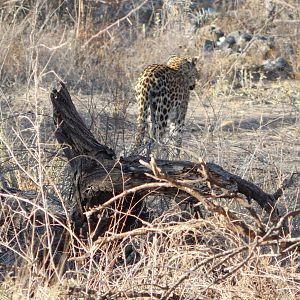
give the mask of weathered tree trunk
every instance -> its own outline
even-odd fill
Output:
[[[189,186],[206,198],[215,197],[216,190],[226,198],[235,196],[239,193],[245,195],[249,201],[253,199],[262,208],[271,214],[275,211],[275,202],[281,194],[280,189],[272,195],[264,192],[258,186],[224,170],[219,166],[213,163],[197,163],[186,161],[178,161],[156,160],[157,169],[165,176],[160,178],[141,161],[149,162],[150,158],[140,157],[130,157],[117,159],[113,150],[106,146],[99,143],[84,123],[78,113],[64,84],[62,83],[59,91],[55,90],[51,93],[54,121],[57,127],[55,134],[57,139],[62,146],[71,166],[73,174],[73,199],[77,204],[77,210],[73,218],[76,230],[85,234],[92,233],[94,239],[104,234],[109,228],[119,232],[140,225],[136,217],[147,218],[143,211],[143,198],[150,190],[155,188],[156,192],[172,196],[173,195],[180,199],[189,196],[188,200],[195,204],[195,198],[183,188],[179,188],[180,182],[188,182]]]

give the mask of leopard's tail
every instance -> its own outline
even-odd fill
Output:
[[[147,120],[147,110],[146,106],[147,100],[147,92],[142,87],[138,85],[137,88],[137,99],[139,107],[138,108],[138,118],[137,133],[135,137],[135,146],[139,148],[142,144],[145,137],[146,126]]]

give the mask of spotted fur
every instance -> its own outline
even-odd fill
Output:
[[[177,151],[181,147],[182,139],[182,129],[184,125],[191,90],[195,88],[196,81],[199,76],[196,66],[197,58],[171,56],[166,64],[154,64],[147,67],[139,77],[136,87],[137,100],[139,105],[138,122],[138,130],[135,141],[138,148],[144,143],[148,143],[148,154],[152,150],[154,141],[160,141],[165,135],[168,130],[171,138],[174,140]]]

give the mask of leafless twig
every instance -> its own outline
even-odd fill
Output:
[[[102,34],[106,32],[115,26],[117,26],[123,21],[129,19],[130,16],[137,11],[144,5],[147,3],[147,0],[144,0],[143,2],[129,12],[128,14],[121,18],[116,21],[105,28],[101,30],[92,36],[84,43],[83,48],[85,48],[92,40],[96,38]]]

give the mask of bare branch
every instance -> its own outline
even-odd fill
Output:
[[[145,0],[135,8],[131,10],[128,14],[121,18],[116,21],[105,28],[101,30],[90,38],[84,43],[83,48],[85,48],[92,40],[96,38],[102,34],[106,32],[112,28],[116,26],[119,26],[120,23],[125,20],[129,20],[129,17],[147,3],[147,0]]]

